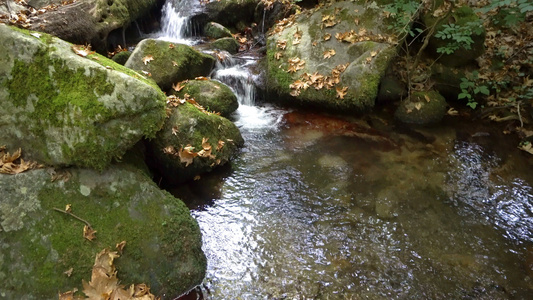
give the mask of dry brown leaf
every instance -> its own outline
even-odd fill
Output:
[[[123,250],[126,245],[126,241],[122,241],[122,242],[116,244],[116,246],[115,246],[118,252],[121,254],[123,253]]]
[[[277,41],[276,43],[276,47],[282,50],[284,50],[286,48],[287,42],[286,40],[280,40],[282,41]]]
[[[175,67],[179,65],[177,62],[173,61],[172,60],[172,65]]]
[[[344,99],[344,97],[347,93],[347,91],[348,87],[342,87],[344,88],[337,87],[336,90],[336,98]]]
[[[209,78],[202,76],[198,76],[200,77],[195,77],[195,80],[209,80]]]
[[[329,49],[331,50],[327,50],[323,52],[323,56],[325,60],[326,59],[330,58],[336,54],[335,50],[333,49]]]
[[[144,57],[143,56],[142,60],[145,65],[146,65],[150,62],[154,60],[153,56],[152,55],[148,55]]]
[[[178,155],[181,163],[185,163],[185,167],[187,167],[194,162],[193,161],[193,160],[198,154],[194,152],[194,147],[190,144],[183,148],[182,148],[178,151]]]
[[[181,91],[185,86],[185,83],[188,81],[183,81],[185,82],[178,82],[176,85],[172,84],[172,88],[177,92]]]
[[[66,277],[70,277],[71,276],[73,272],[73,268],[71,268],[66,271],[62,273],[66,275],[68,276]]]
[[[331,38],[331,34],[327,33],[323,36],[323,40],[326,41],[330,40]]]
[[[81,45],[72,45],[71,47],[74,52],[78,55],[84,57],[88,56],[88,55],[96,53],[93,51],[91,51],[91,45],[85,45],[87,46]]]
[[[418,110],[420,110],[422,107],[422,103],[418,102],[413,106]]]
[[[175,45],[171,43],[170,45],[169,43],[169,48],[172,49],[176,48],[175,47]]]
[[[92,241],[96,238],[95,233],[98,231],[96,231],[89,226],[87,225],[85,225],[83,229],[83,237],[90,241]]]
[[[282,56],[283,58],[283,53],[281,52],[276,52],[274,56],[276,60],[279,60]]]
[[[67,204],[65,208],[65,212],[70,213],[72,212],[72,206],[71,204]]]
[[[224,141],[220,140],[219,140],[217,144],[217,146],[216,150],[219,151],[224,147],[225,143]]]

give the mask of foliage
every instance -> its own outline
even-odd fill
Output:
[[[471,75],[466,78],[461,78],[460,89],[461,87],[461,92],[458,96],[458,99],[467,99],[467,106],[471,107],[472,109],[476,108],[478,104],[474,98],[475,95],[482,94],[488,96],[490,93],[489,88],[485,85],[476,84],[476,80],[478,79],[479,73],[475,70]]]
[[[470,21],[463,25],[453,24],[444,24],[442,29],[435,33],[434,37],[447,41],[446,45],[438,48],[437,53],[451,54],[460,48],[464,48],[470,51],[471,46],[474,42],[471,35],[475,34],[480,35],[483,31],[481,19],[476,21]]]
[[[391,3],[385,6],[384,9],[386,17],[392,17],[394,21],[388,28],[393,30],[401,36],[408,34],[415,37],[415,33],[412,28],[411,24],[416,17],[422,5],[421,1],[413,0],[396,0]],[[421,29],[415,29],[417,33],[421,33]]]
[[[512,27],[517,25],[522,22],[524,22],[526,18],[526,14],[533,11],[533,2],[530,0],[492,0],[489,4],[477,10],[484,14],[486,14],[492,11],[496,13],[496,17],[491,20],[495,24],[502,24],[507,27]]]

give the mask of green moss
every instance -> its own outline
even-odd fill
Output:
[[[295,81],[292,77],[284,68],[280,68],[281,64],[275,57],[275,47],[269,47],[267,52],[266,57],[268,72],[268,81],[273,83],[268,85],[271,87],[274,87],[277,92],[281,94],[283,93],[287,94],[290,93],[290,89],[289,85]],[[269,44],[275,44],[272,40]]]
[[[150,184],[154,190],[158,189],[154,185],[141,180],[142,184],[136,184],[128,178],[132,182],[117,190],[104,186],[91,187],[91,197],[88,198],[79,193],[80,182],[75,174],[71,181],[63,183],[64,187],[60,188],[57,184],[50,184],[40,192],[38,196],[44,213],[29,234],[22,234],[23,240],[18,242],[7,240],[10,244],[20,244],[19,255],[24,258],[26,264],[35,266],[29,278],[24,278],[24,272],[14,272],[21,276],[17,281],[26,283],[20,290],[30,289],[34,295],[42,295],[45,299],[57,294],[57,291],[65,291],[77,287],[81,290],[82,279],[88,281],[90,277],[95,255],[104,248],[113,249],[117,243],[126,240],[127,244],[123,256],[116,261],[119,279],[125,284],[146,282],[157,292],[161,292],[162,287],[183,292],[195,285],[202,278],[187,278],[186,272],[194,271],[196,276],[205,270],[205,262],[200,251],[201,243],[198,237],[200,232],[197,223],[191,218],[185,205],[165,192],[160,192],[151,199],[137,199]],[[97,238],[91,242],[82,237],[83,223],[70,216],[54,211],[54,207],[63,207],[67,203],[72,204],[73,212],[78,216],[90,222],[96,233]],[[196,257],[196,266],[181,266],[175,263],[189,261],[191,255]],[[157,279],[151,278],[152,272],[161,270]],[[69,268],[74,268],[72,276],[63,275]],[[161,266],[142,265],[150,262],[155,263],[161,261]],[[51,245],[53,252],[47,252]],[[166,259],[159,258],[163,253]],[[180,277],[175,274],[183,271]],[[137,205],[132,204],[137,201]]]

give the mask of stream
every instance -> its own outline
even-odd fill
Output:
[[[409,128],[393,122],[392,113],[386,110],[359,118],[344,117],[282,108],[267,104],[256,104],[254,100],[253,74],[249,71],[258,60],[252,56],[240,55],[217,65],[211,77],[232,86],[241,104],[233,119],[247,143],[231,164],[186,185],[172,188],[171,192],[188,204],[203,233],[203,247],[208,260],[207,274],[203,284],[189,294],[188,299],[533,299],[533,185],[532,159],[497,129],[491,129],[450,116],[437,127]],[[185,37],[178,34],[171,37],[176,41]],[[163,11],[163,18],[174,19]],[[167,13],[178,13],[174,8]]]

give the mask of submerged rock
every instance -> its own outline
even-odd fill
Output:
[[[400,104],[395,113],[395,117],[401,122],[411,124],[418,124],[422,125],[426,124],[437,123],[446,115],[447,103],[443,96],[435,91],[430,91],[428,92],[415,92],[407,99]]]
[[[151,39],[145,39],[139,43],[126,63],[125,66],[134,70],[148,74],[165,91],[171,89],[172,85],[180,81],[188,79],[193,79],[199,76],[208,76],[214,66],[215,60],[212,56],[201,53],[193,48],[183,44],[174,44],[166,41]]]
[[[155,295],[164,295],[168,298],[175,297],[201,283],[206,271],[206,259],[201,249],[201,234],[198,225],[183,202],[161,190],[141,171],[130,165],[120,164],[102,172],[83,169],[66,169],[52,176],[55,171],[51,169],[32,170],[18,175],[0,175],[0,265],[0,296],[7,299],[57,299],[58,291],[65,292],[74,288],[83,289],[82,280],[89,281],[95,255],[105,248],[115,251],[116,244],[126,240],[126,245],[120,258],[115,260],[121,284],[146,283]],[[63,210],[67,204],[71,204],[73,214],[87,221],[96,232],[96,238],[90,242],[82,236],[84,223],[67,214],[56,211],[55,208]]]
[[[154,139],[150,140],[148,146],[151,152],[155,167],[170,184],[180,183],[190,180],[203,173],[208,172],[216,167],[227,163],[244,141],[237,127],[230,121],[225,118],[211,113],[204,112],[187,102],[171,109],[171,114],[164,127]]]
[[[186,93],[202,106],[212,112],[217,112],[225,117],[229,117],[239,106],[237,98],[231,89],[226,85],[218,81],[207,79],[209,80],[190,80],[183,83],[183,87],[178,93],[171,89],[171,93],[184,98]]]
[[[161,127],[165,118],[165,96],[154,83],[100,55],[90,54],[86,58],[75,54],[71,44],[45,34],[27,32],[0,24],[0,50],[2,54],[0,68],[0,101],[2,105],[0,112],[0,144],[12,149],[22,148],[26,157],[48,165],[59,166],[71,165],[101,169],[107,167],[113,158],[118,158],[144,136],[153,136]]]
[[[388,28],[388,24],[380,16],[382,10],[369,7],[363,2],[342,1],[324,6],[305,13],[298,14],[280,23],[269,32],[266,58],[268,87],[288,103],[311,105],[326,108],[347,111],[361,111],[373,107],[381,78],[384,74],[390,61],[396,54],[396,35]]]

